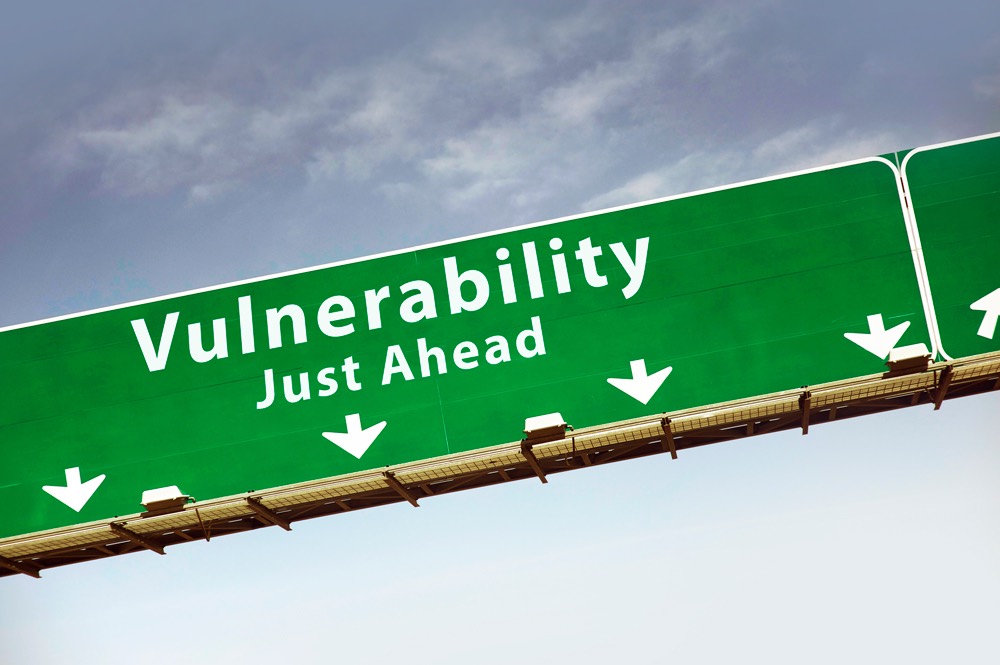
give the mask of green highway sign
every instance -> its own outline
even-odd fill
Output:
[[[0,538],[135,514],[145,492],[173,486],[201,501],[476,449],[521,439],[526,419],[557,412],[572,426],[584,427],[876,373],[894,348],[935,343],[918,245],[897,166],[885,158],[870,159],[453,241],[39,322],[0,330],[0,450]],[[914,181],[936,168],[917,156],[907,166]],[[935,260],[927,260],[935,289]],[[940,296],[945,304],[967,296]]]
[[[935,348],[944,358],[957,358],[1000,350],[1000,206],[1000,134],[915,149],[908,153],[902,163],[902,171],[912,204],[912,216],[919,232],[932,305],[936,315]]]

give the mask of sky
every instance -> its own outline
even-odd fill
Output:
[[[5,12],[0,43],[0,327],[25,322],[1000,130],[1000,9],[995,2],[958,1],[932,7],[905,2],[748,2],[266,3],[49,3]],[[1000,657],[1000,466],[996,394],[950,400],[940,411],[917,408],[723,444],[555,476],[548,485],[527,481],[316,520],[172,548],[163,557],[147,552],[0,580],[0,662],[98,662],[142,653],[143,662],[417,662],[635,662],[996,663]]]

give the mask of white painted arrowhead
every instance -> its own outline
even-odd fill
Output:
[[[95,477],[85,483],[81,483],[81,477],[79,467],[65,469],[66,486],[42,486],[43,490],[78,513],[87,503],[106,477],[105,473]]]
[[[632,373],[632,378],[607,378],[608,383],[646,405],[672,371],[672,367],[667,367],[648,376],[644,359],[630,361],[630,366]]]
[[[983,320],[977,332],[979,336],[990,339],[994,337],[998,321],[1000,317],[1000,287],[971,304],[970,308],[974,310],[979,310],[985,312]]]
[[[350,414],[345,417],[347,433],[333,432],[324,432],[322,436],[358,459],[362,457],[382,431],[387,423],[383,421],[364,429],[361,427],[360,414]]]
[[[882,314],[875,314],[867,317],[870,333],[843,333],[847,339],[880,358],[885,359],[911,324],[907,321],[899,324],[887,330],[885,329]]]

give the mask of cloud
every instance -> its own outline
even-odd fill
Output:
[[[862,132],[845,128],[840,117],[830,116],[813,120],[805,124],[765,138],[755,145],[749,144],[736,149],[697,150],[662,167],[641,173],[623,184],[586,201],[583,209],[593,210],[638,202],[746,180],[752,178],[791,172],[874,156],[901,147],[901,141],[890,132],[882,131]]]
[[[601,60],[550,83],[513,115],[489,118],[469,132],[448,139],[440,152],[423,160],[422,171],[433,181],[446,184],[446,202],[455,207],[469,206],[489,194],[506,192],[525,203],[543,188],[540,179],[551,185],[564,183],[563,172],[572,172],[577,179],[610,160],[616,136],[634,129],[647,128],[650,123],[669,126],[674,119],[666,102],[672,88],[682,88],[680,81],[701,76],[725,60],[725,40],[739,24],[731,15],[711,13],[648,35],[640,31],[630,49],[617,59]]]
[[[811,121],[802,126],[783,132],[764,141],[752,151],[753,162],[769,173],[787,172],[869,157],[903,147],[901,141],[888,130],[873,130],[861,131],[844,127],[845,123],[839,116],[828,116]]]
[[[518,41],[516,25],[492,21],[477,26],[461,34],[436,42],[427,48],[424,59],[428,66],[461,77],[476,77],[487,78],[493,81],[514,81],[535,73],[545,65],[542,49],[524,48]]]
[[[88,172],[94,173],[101,190],[127,196],[165,194],[177,189],[198,190],[200,196],[211,189],[240,176],[244,163],[258,147],[239,141],[242,132],[244,111],[230,100],[217,96],[199,99],[188,95],[142,91],[87,113],[77,124],[51,141],[42,154],[41,162],[61,175]]]
[[[1000,100],[1000,74],[978,78],[973,81],[973,90],[976,95],[989,99]]]
[[[224,99],[212,99],[201,102],[187,102],[168,96],[152,116],[143,122],[120,127],[85,128],[75,135],[75,151],[85,158],[103,159],[102,183],[105,187],[130,193],[166,191],[184,183],[192,175],[213,182],[233,169],[227,162],[227,134],[235,118],[236,109]]]
[[[741,152],[718,151],[720,152],[695,152],[668,166],[641,174],[618,187],[590,199],[584,203],[584,210],[595,210],[649,200],[732,182],[743,167],[745,160]]]
[[[450,34],[344,64],[329,64],[291,83],[282,80],[280,64],[239,62],[239,76],[227,78],[216,71],[201,78],[167,79],[105,99],[83,110],[48,142],[38,158],[43,166],[63,178],[84,175],[103,193],[120,196],[156,197],[182,192],[195,203],[223,196],[279,171],[320,187],[327,182],[372,183],[376,190],[400,196],[414,188],[433,188],[442,202],[456,209],[472,208],[492,197],[503,197],[515,206],[530,205],[566,183],[570,170],[577,179],[600,170],[628,135],[654,125],[667,128],[677,120],[669,105],[670,94],[680,94],[730,57],[729,37],[743,25],[743,15],[711,8],[687,17],[653,21],[595,2],[547,22],[485,21],[469,27],[460,38]],[[247,70],[256,71],[252,93],[246,91]],[[230,53],[219,61],[237,62]]]

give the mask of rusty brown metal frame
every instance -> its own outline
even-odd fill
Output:
[[[532,445],[526,441],[522,441],[521,446],[521,453],[524,458],[531,469],[543,484],[549,483],[539,461],[532,450]]]
[[[259,498],[255,497],[249,497],[245,500],[248,506],[258,517],[265,525],[271,525],[278,526],[287,531],[292,531],[290,523],[276,513],[263,505]]]
[[[134,545],[153,551],[161,555],[165,555],[165,551],[162,544],[154,540],[134,532],[117,523],[112,522],[108,528],[115,534],[125,539]]]
[[[36,578],[40,578],[40,570],[38,566],[25,562],[14,561],[0,556],[0,566],[7,571],[14,573],[24,574]]]
[[[678,459],[677,450],[671,426],[671,420],[668,416],[661,419],[661,426],[664,433],[664,437],[661,446],[662,452],[669,452],[671,458],[675,460]],[[586,464],[590,464],[589,459]]]
[[[805,389],[800,393],[797,412],[746,419],[679,432],[671,418],[663,416],[650,436],[623,442],[611,442],[586,449],[577,449],[575,436],[567,453],[544,457],[535,454],[536,442],[521,441],[521,458],[487,469],[426,481],[403,483],[390,469],[383,472],[385,487],[332,498],[303,502],[295,506],[269,507],[264,504],[265,498],[255,496],[245,497],[248,514],[220,519],[198,517],[181,528],[165,528],[159,531],[138,533],[115,521],[109,522],[104,536],[86,544],[60,547],[21,557],[0,556],[0,576],[20,574],[38,577],[43,569],[148,550],[164,554],[165,548],[176,544],[274,526],[289,530],[293,522],[407,501],[414,506],[423,498],[532,478],[547,482],[547,476],[565,471],[667,453],[676,460],[679,452],[715,443],[739,440],[772,432],[799,429],[806,435],[812,426],[884,411],[930,404],[936,411],[948,399],[1000,390],[1000,367],[972,378],[957,380],[951,365],[929,369],[934,375],[933,385],[901,393],[840,401],[817,408],[813,392]],[[185,509],[197,512],[198,504]]]
[[[401,497],[415,507],[419,507],[417,497],[401,483],[396,479],[395,474],[390,471],[385,471],[383,475],[387,484]]]

